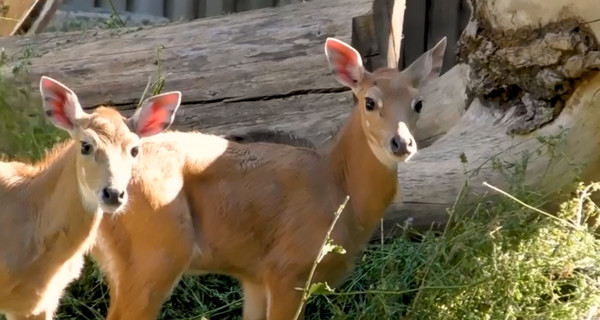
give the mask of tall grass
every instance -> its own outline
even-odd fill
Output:
[[[600,243],[586,221],[598,216],[598,208],[585,194],[600,187],[596,184],[589,186],[579,185],[572,199],[564,203],[558,211],[549,214],[534,209],[542,206],[549,197],[523,184],[528,157],[510,165],[496,163],[497,169],[514,168],[506,174],[511,184],[507,192],[519,201],[491,190],[489,195],[473,196],[468,182],[451,213],[451,221],[443,232],[424,232],[418,242],[406,236],[388,240],[383,244],[370,244],[358,260],[355,270],[342,287],[334,291],[313,296],[307,304],[307,319],[362,319],[366,320],[403,319],[582,319],[600,303]],[[43,155],[46,149],[66,136],[44,120],[40,100],[16,79],[6,80],[0,78],[0,152],[17,159],[35,159]],[[159,319],[241,319],[242,296],[237,281],[225,276],[210,275],[206,276],[185,276],[163,307]],[[108,291],[101,274],[92,260],[88,259],[81,278],[69,286],[57,315],[57,319],[104,319],[108,306]]]
[[[0,55],[0,68],[7,70],[12,70],[12,76],[8,79],[0,74],[0,155],[6,158],[25,160],[35,160],[44,155],[46,149],[50,147],[55,143],[67,137],[65,133],[56,128],[45,119],[42,107],[42,100],[38,97],[34,97],[26,80],[27,74],[27,67],[31,52],[29,48],[24,48],[22,53],[14,57],[9,57],[1,50]]]

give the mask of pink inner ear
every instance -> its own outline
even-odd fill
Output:
[[[44,79],[43,84],[44,89],[52,92],[52,101],[50,101],[51,110],[52,114],[50,115],[56,122],[62,126],[69,127],[73,126],[72,122],[68,118],[65,111],[67,98],[67,92],[65,92],[64,88],[48,79]]]
[[[343,78],[350,83],[354,83],[356,79],[353,78],[349,71],[350,68],[358,68],[358,64],[356,54],[352,49],[341,43],[336,41],[329,41],[327,44],[328,50],[332,51],[336,55],[334,59],[335,69],[339,76]]]
[[[169,108],[166,106],[177,104],[178,99],[178,95],[166,95],[158,98],[151,102],[153,104],[149,109],[148,115],[146,119],[142,120],[143,125],[139,128],[138,133],[141,135],[153,134],[162,130],[166,121],[171,114]]]

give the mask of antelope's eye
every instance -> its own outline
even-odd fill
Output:
[[[81,141],[81,154],[84,155],[89,155],[92,151],[93,148],[91,144],[85,141]]]
[[[136,158],[139,152],[139,147],[137,146],[133,147],[132,147],[130,151],[131,156],[135,158],[135,156]]]
[[[375,108],[375,102],[372,98],[366,97],[365,100],[365,106],[366,110],[371,111],[373,111]]]
[[[414,105],[413,108],[415,112],[420,113],[422,109],[422,100],[417,101]]]

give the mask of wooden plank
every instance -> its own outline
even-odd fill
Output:
[[[400,55],[400,46],[402,35],[402,30],[405,7],[405,0],[373,0],[373,22],[376,36],[379,47],[379,55],[372,58],[373,68],[388,67],[397,68]]]
[[[64,4],[70,6],[68,7],[73,8],[79,10],[86,10],[94,8],[94,0],[64,0]]]
[[[272,6],[276,5],[274,0],[237,0],[236,7],[236,12],[240,12],[255,9],[263,8]]]
[[[360,53],[363,58],[363,66],[369,71],[373,71],[373,59],[369,58],[379,54],[379,47],[375,33],[373,19],[373,15],[371,13],[364,15],[352,18],[352,40],[351,45]]]
[[[163,5],[163,0],[131,0],[130,8],[129,6],[128,10],[133,12],[157,16],[161,17],[164,16]]]
[[[15,27],[21,19],[33,6],[38,0],[0,0],[0,6],[3,8],[0,20],[0,37],[5,36],[9,36],[13,31]]]
[[[226,135],[246,132],[255,129],[264,129],[283,130],[307,139],[318,145],[330,140],[347,118],[353,104],[353,95],[348,91],[343,92],[304,94],[296,94],[268,100],[251,100],[223,101],[210,103],[186,104],[181,107],[172,128],[185,131],[198,130],[209,133]],[[134,110],[125,110],[124,115],[131,115]],[[284,104],[286,109],[281,109]]]
[[[33,34],[40,33],[48,24],[54,15],[56,11],[62,4],[62,0],[41,0],[37,1],[26,0],[22,1],[16,0],[0,0],[0,7],[2,7],[0,22],[0,36],[7,36],[25,34]],[[29,7],[23,6],[30,3]]]
[[[197,1],[193,0],[178,0],[176,1],[165,1],[165,16],[172,21],[185,20],[185,21],[195,19],[196,17],[196,5]]]
[[[114,3],[115,9],[119,12],[121,12],[126,11],[127,7],[127,0],[112,0],[113,5]],[[99,4],[101,8],[105,8],[111,10],[112,10],[111,3],[110,5],[110,0],[100,0]],[[180,1],[182,0],[178,0],[176,1]]]
[[[236,4],[235,0],[199,0],[198,12],[197,17],[208,17],[217,16],[221,15],[225,13],[231,13],[236,11]]]
[[[132,107],[145,87],[149,77],[157,73],[157,47],[161,45],[161,65],[167,79],[165,90],[182,90],[184,103],[215,101],[234,98],[269,97],[301,91],[338,89],[342,87],[330,74],[323,48],[326,37],[333,36],[350,43],[352,17],[365,14],[371,9],[371,0],[329,0],[316,1],[309,6],[301,3],[281,7],[258,10],[211,19],[195,20],[187,23],[148,28],[135,32],[124,32],[116,37],[110,35],[116,31],[93,31],[64,34],[42,34],[34,39],[21,37],[0,40],[0,47],[4,47],[7,53],[17,55],[25,47],[29,47],[36,57],[31,59],[29,68],[32,88],[36,90],[40,75],[46,75],[63,80],[80,95],[84,105],[91,106],[111,102],[127,108]],[[10,77],[10,69],[7,65],[2,71],[5,76]]]
[[[35,5],[30,12],[30,14],[17,25],[13,31],[13,34],[34,34],[41,33],[50,22],[54,16],[56,11],[62,6],[63,0],[46,0],[42,2],[42,5]]]
[[[406,0],[406,7],[403,31],[404,35],[401,47],[401,53],[400,64],[401,68],[405,68],[427,50],[426,43],[427,35],[426,31],[427,11],[427,1],[423,0]]]
[[[455,51],[458,38],[459,12],[460,0],[430,0],[432,1],[430,25],[427,44],[429,49],[445,36],[447,37],[447,47],[442,68],[442,72],[449,70],[456,62],[456,58]]]
[[[290,4],[294,3],[303,2],[313,1],[311,0],[275,0],[275,6],[281,6]]]

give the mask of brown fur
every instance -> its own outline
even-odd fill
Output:
[[[17,162],[0,162],[0,260],[0,312],[6,312],[8,319],[51,319],[56,308],[64,287],[78,276],[83,262],[83,255],[92,243],[99,223],[102,211],[97,208],[89,209],[81,201],[77,171],[81,164],[78,160],[80,147],[72,139],[58,144],[39,162],[32,164]],[[99,139],[95,142],[97,148],[102,149],[116,144],[120,146],[125,141],[129,142],[131,134],[119,113],[112,109],[102,108],[82,122],[81,130],[93,131]],[[89,171],[97,168],[88,164]],[[76,139],[80,136],[75,134]]]
[[[309,140],[295,135],[291,133],[279,130],[267,130],[263,129],[261,130],[253,130],[237,134],[232,134],[224,136],[225,139],[244,144],[258,142],[262,142],[284,144],[300,147],[310,148],[314,149],[315,145]]]
[[[232,276],[240,280],[244,291],[243,320],[291,320],[301,300],[301,293],[293,288],[303,286],[335,212],[348,194],[351,198],[332,233],[333,241],[346,249],[346,255],[329,254],[320,262],[313,281],[327,281],[331,286],[339,285],[352,270],[355,257],[362,250],[396,192],[397,163],[406,157],[390,152],[390,137],[397,135],[412,139],[410,132],[416,120],[412,106],[419,92],[412,85],[414,76],[409,73],[422,71],[422,78],[429,77],[431,68],[426,63],[441,64],[441,56],[429,60],[421,59],[419,64],[406,73],[390,70],[372,74],[368,72],[352,87],[358,103],[330,149],[324,150],[261,142],[242,144],[215,136],[198,133],[169,132],[146,141],[143,145],[144,158],[137,163],[129,189],[131,199],[126,214],[101,221],[98,244],[91,252],[106,274],[110,290],[110,307],[107,320],[128,319],[151,320],[157,317],[162,304],[184,273],[218,273]],[[366,112],[365,101],[367,96],[378,101],[379,109]]]

